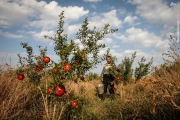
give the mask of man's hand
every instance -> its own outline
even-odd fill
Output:
[[[111,85],[115,83],[111,82],[110,82]]]
[[[120,66],[118,66],[117,69],[117,71],[120,71]]]

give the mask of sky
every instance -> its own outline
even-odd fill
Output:
[[[68,35],[68,40],[73,39],[82,49],[82,45],[78,39],[76,39],[76,34],[85,18],[88,18],[89,22],[89,28],[93,28],[95,26],[101,30],[105,24],[109,23],[111,28],[115,28],[119,31],[108,35],[97,43],[106,43],[106,48],[100,50],[99,56],[102,56],[109,47],[112,55],[117,57],[116,66],[126,57],[130,57],[135,51],[137,52],[135,60],[133,64],[133,68],[137,67],[142,56],[144,56],[148,63],[153,56],[153,66],[155,66],[163,63],[162,54],[163,53],[168,51],[169,47],[168,43],[171,35],[175,38],[179,39],[180,5],[177,0],[0,0],[0,65],[7,63],[14,67],[15,67],[19,60],[17,55],[19,52],[21,56],[26,56],[26,50],[19,44],[22,42],[28,42],[30,46],[32,46],[35,54],[39,54],[38,47],[36,46],[40,45],[44,48],[47,47],[47,55],[54,61],[58,62],[59,58],[54,51],[54,42],[44,38],[44,35],[53,36],[56,32],[59,19],[58,15],[63,11],[65,16],[64,33]],[[107,61],[103,61],[102,64],[97,65],[97,68],[90,71],[100,75],[103,65]]]

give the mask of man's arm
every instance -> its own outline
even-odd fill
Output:
[[[101,73],[101,77],[103,77],[104,73],[104,66]]]
[[[104,66],[101,73],[101,82],[103,82],[104,69]]]

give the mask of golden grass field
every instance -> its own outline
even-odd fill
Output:
[[[129,83],[126,85],[120,84],[116,86],[116,90],[115,99],[111,100],[108,95],[104,101],[100,100],[96,93],[95,85],[101,83],[100,79],[82,82],[75,83],[71,81],[67,81],[65,86],[68,92],[61,98],[55,98],[45,94],[45,91],[43,87],[45,82],[42,82],[41,86],[35,87],[29,82],[26,77],[23,81],[19,81],[14,71],[11,66],[5,65],[1,65],[0,84],[0,118],[4,120],[47,120],[69,120],[73,119],[80,120],[132,120],[175,120],[180,118],[180,74],[178,66],[176,66],[176,69],[171,69],[170,71],[162,70],[157,71],[162,75],[160,76],[155,75],[147,76],[143,78],[135,83]],[[79,104],[78,108],[72,108],[69,102],[75,99],[78,99]],[[48,80],[47,81],[51,80],[50,76],[49,78],[43,78],[42,81]]]

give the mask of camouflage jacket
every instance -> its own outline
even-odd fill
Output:
[[[110,62],[110,64],[106,63],[107,64],[104,64],[101,74],[101,76],[102,78],[104,74],[108,74],[109,75],[110,74],[109,71],[110,68],[115,67],[117,70],[117,66],[116,68],[115,64],[111,64]]]

